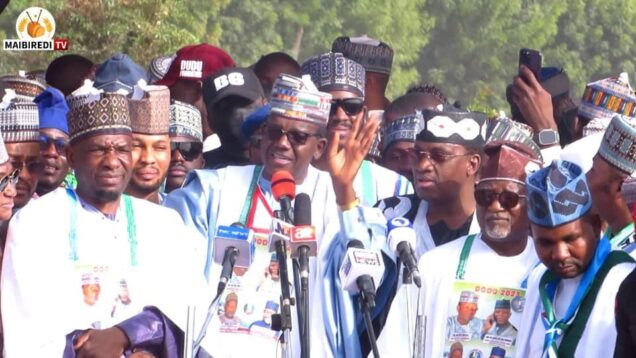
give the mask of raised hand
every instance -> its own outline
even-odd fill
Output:
[[[520,75],[515,77],[513,81],[512,92],[512,99],[527,122],[537,134],[540,130],[548,129],[558,130],[553,114],[552,97],[542,86],[528,68],[522,65],[520,68]]]

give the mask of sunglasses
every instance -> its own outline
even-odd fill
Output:
[[[3,176],[0,180],[0,192],[4,192],[8,185],[10,184],[15,186],[18,182],[20,173],[20,169],[15,169],[11,174]]]
[[[171,142],[170,146],[171,152],[178,151],[181,155],[186,161],[192,161],[199,157],[202,153],[203,145],[199,142]]]
[[[521,198],[525,198],[525,196],[517,194],[517,193],[505,190],[500,193],[493,190],[485,189],[475,190],[474,195],[475,199],[478,205],[486,208],[490,206],[496,199],[504,210],[508,210],[512,209],[518,205]]]
[[[364,99],[360,97],[351,97],[353,98],[333,99],[331,101],[331,105],[330,114],[334,116],[337,111],[338,107],[342,108],[345,113],[350,116],[356,115],[360,113],[364,107]]]
[[[411,161],[418,164],[425,160],[429,160],[436,164],[440,164],[445,162],[451,159],[464,156],[471,155],[471,153],[455,154],[449,154],[438,151],[434,151],[430,152],[413,149],[408,150],[408,155]]]
[[[287,131],[278,126],[272,125],[267,125],[265,128],[265,134],[267,135],[268,139],[275,142],[279,141],[282,136],[286,136],[289,143],[293,146],[297,146],[304,145],[310,137],[314,136],[318,137],[321,136],[317,133],[307,133],[299,131],[293,130]]]
[[[40,135],[39,137],[40,151],[46,151],[53,144],[59,156],[66,156],[65,151],[69,143],[68,140],[61,138],[54,138],[44,135]]]

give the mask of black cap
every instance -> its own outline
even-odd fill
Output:
[[[246,68],[226,68],[215,73],[203,81],[203,98],[207,107],[213,106],[221,100],[230,96],[239,96],[254,101],[265,96],[262,86],[252,69]]]

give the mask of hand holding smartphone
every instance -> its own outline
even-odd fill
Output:
[[[524,48],[522,48],[519,53],[519,69],[523,65],[527,67],[533,74],[538,82],[541,82],[541,79],[542,55],[540,51]],[[519,76],[523,77],[520,71]]]

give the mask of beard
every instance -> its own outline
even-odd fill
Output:
[[[107,203],[115,201],[119,199],[122,193],[123,192],[112,190],[97,190],[95,193],[95,197],[99,202],[103,203]]]
[[[511,225],[509,221],[507,224],[502,224],[492,225],[486,224],[485,232],[488,238],[495,240],[502,240],[506,238],[510,235],[511,229]]]

